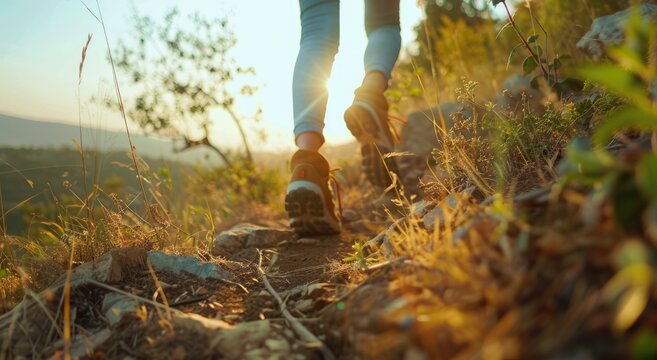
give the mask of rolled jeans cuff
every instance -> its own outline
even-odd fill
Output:
[[[323,132],[323,128],[324,127],[319,124],[312,122],[301,122],[303,123],[296,124],[294,128],[294,133],[295,139],[299,137],[301,134],[309,132],[316,133],[322,137],[322,140],[324,140]]]

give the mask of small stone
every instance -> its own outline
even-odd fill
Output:
[[[436,226],[441,224],[445,222],[445,214],[443,209],[439,206],[437,206],[423,217],[423,222],[425,227],[427,231],[432,232],[435,230]]]
[[[207,262],[204,262],[197,258],[192,256],[179,256],[167,254],[159,251],[148,251],[148,259],[156,272],[163,271],[168,271],[175,274],[188,273],[204,279],[210,278],[219,279],[229,279],[233,278],[233,275],[226,271],[220,268],[215,264]]]
[[[376,233],[375,226],[371,221],[363,219],[364,220],[358,220],[353,222],[349,222],[344,224],[344,228],[354,233],[371,235]]]
[[[243,358],[247,360],[257,360],[266,359],[270,358],[270,357],[266,349],[250,349],[250,350],[246,352],[243,354]]]
[[[134,312],[139,305],[137,301],[127,296],[118,293],[110,292],[103,298],[102,310],[110,325],[113,325],[119,322],[124,314]]]
[[[278,311],[274,309],[268,308],[262,308],[261,312],[266,315],[267,314],[277,313]]]
[[[212,251],[213,255],[227,255],[244,248],[255,247],[263,248],[264,247],[271,247],[285,240],[293,239],[297,236],[291,230],[287,229],[268,228],[252,224],[243,223],[221,233],[214,239]]]
[[[315,238],[302,238],[295,241],[299,244],[306,245],[315,245],[320,244],[320,240]]]
[[[306,296],[310,297],[315,298],[322,295],[322,294],[326,293],[327,289],[330,285],[326,283],[315,283],[307,286]]]
[[[258,294],[257,292],[256,296],[259,297],[271,298],[272,296],[268,291],[263,289]]]
[[[352,209],[344,209],[342,212],[342,219],[344,223],[348,223],[356,221],[360,219],[361,219],[361,217],[359,213]]]
[[[288,342],[282,339],[269,339],[265,341],[265,346],[269,349],[273,351],[286,353],[290,352],[290,346]]]
[[[200,288],[196,289],[196,294],[197,296],[201,296],[205,295],[209,293],[209,290],[204,287],[198,287]]]
[[[303,299],[296,302],[295,307],[298,310],[302,312],[306,312],[312,310],[314,307],[315,303],[313,300],[309,299]]]
[[[429,201],[423,200],[422,200],[412,204],[411,209],[411,216],[413,216],[419,218],[423,216],[431,210],[435,205],[434,203]]]
[[[240,319],[241,317],[240,315],[236,314],[229,314],[224,316],[224,320],[231,321],[236,321]]]

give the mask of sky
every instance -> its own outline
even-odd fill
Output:
[[[94,102],[91,98],[112,95],[111,68],[106,59],[107,50],[100,25],[78,0],[0,0],[0,93],[0,113],[35,119],[78,124],[78,114],[82,114],[82,125],[118,130],[123,128],[123,121],[118,113]],[[184,13],[198,11],[210,17],[222,17],[226,14],[238,40],[232,54],[241,65],[254,67],[257,73],[256,84],[260,87],[253,100],[237,101],[238,112],[250,115],[258,105],[263,109],[262,121],[259,125],[268,135],[266,143],[251,137],[254,149],[270,151],[289,150],[293,145],[293,126],[291,85],[300,32],[298,0],[99,0],[111,46],[115,46],[119,40],[129,39],[133,32],[130,20],[133,9],[157,19],[175,5]],[[330,94],[326,118],[325,136],[329,144],[338,144],[350,141],[351,137],[342,119],[343,110],[351,103],[354,89],[359,85],[363,75],[362,55],[366,45],[366,37],[363,22],[363,0],[341,0],[341,43],[328,86]],[[422,13],[415,0],[401,0],[402,47],[410,45],[414,39],[412,28],[420,21]],[[227,117],[214,113],[215,129],[221,129],[212,136],[215,142],[223,146],[238,146],[238,134]],[[79,96],[82,111],[78,112],[78,68],[82,48],[90,32],[94,36],[88,51]],[[125,96],[131,96],[128,83],[119,79]],[[84,0],[93,11],[97,10],[95,0]],[[132,131],[138,131],[137,125],[131,124]]]

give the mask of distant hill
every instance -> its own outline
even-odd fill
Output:
[[[79,142],[79,127],[73,125],[33,120],[0,114],[0,147],[25,148],[74,148],[74,140]],[[219,163],[218,156],[207,149],[198,148],[182,153],[174,152],[173,141],[139,134],[132,134],[132,138],[140,156],[178,161],[189,163],[204,162],[209,162],[215,165]],[[129,147],[127,138],[124,132],[83,127],[83,138],[86,148],[97,148],[103,152],[120,151],[127,151]]]
[[[9,148],[31,148],[35,149],[56,148],[74,148],[74,141],[79,141],[79,126],[16,117],[8,115],[0,114],[0,147]],[[198,148],[180,153],[174,152],[174,144],[172,140],[137,134],[132,134],[132,138],[140,156],[156,159],[163,159],[190,164],[202,163],[212,167],[221,164],[219,157],[209,149],[203,148]],[[129,147],[125,132],[83,127],[83,136],[85,148],[96,148],[102,152],[127,151]],[[355,141],[346,144],[338,145],[330,145],[323,147],[322,152],[332,160],[347,158],[352,158],[360,154],[359,147]],[[291,153],[276,153],[255,151],[254,156],[256,162],[267,167],[281,167],[286,168]]]

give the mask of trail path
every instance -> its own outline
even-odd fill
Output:
[[[339,297],[351,290],[363,275],[342,260],[350,254],[355,235],[347,231],[341,235],[313,238],[287,239],[267,247],[247,247],[214,261],[219,268],[233,275],[228,279],[201,278],[185,272],[177,274],[166,269],[153,269],[141,259],[138,266],[131,266],[125,259],[134,255],[108,254],[111,258],[108,276],[103,274],[104,262],[79,267],[72,275],[71,310],[73,320],[71,354],[73,358],[160,359],[246,359],[307,359],[340,357],[343,352],[342,344],[332,344],[324,315],[328,309],[339,306]],[[37,301],[27,300],[14,311],[0,318],[0,331],[10,331],[12,344],[2,349],[8,357],[24,356],[61,358],[67,349],[53,322],[62,330],[63,297],[65,281],[60,281]],[[264,285],[262,271],[292,317],[319,341],[308,342],[282,314],[281,307]],[[137,249],[140,257],[147,253],[143,250]]]

